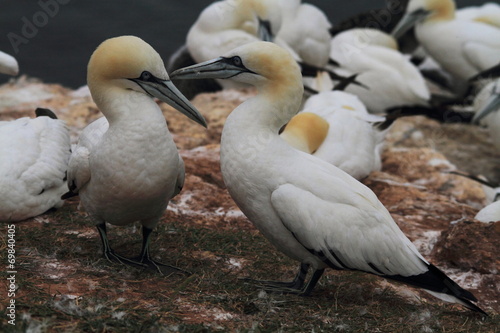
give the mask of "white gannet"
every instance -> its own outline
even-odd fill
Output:
[[[212,3],[201,12],[197,20],[189,30],[186,41],[186,45],[192,58],[197,62],[202,62],[211,59],[236,47],[248,43],[264,39],[269,40],[274,38],[282,24],[282,17],[281,8],[277,0],[224,0]],[[217,81],[225,88],[239,88],[243,86],[229,81]]]
[[[500,221],[500,201],[496,201],[492,203],[483,208],[476,214],[475,219],[481,222],[486,223]]]
[[[500,77],[495,80],[490,82],[484,86],[476,96],[473,103],[473,106],[476,113],[472,121],[475,123],[480,123],[488,128],[489,133],[494,145],[500,150],[500,81]]]
[[[429,55],[440,64],[442,68],[458,79],[457,85],[463,85],[469,79],[478,73],[500,63],[500,28],[494,25],[478,21],[457,18],[455,14],[455,2],[451,0],[411,0],[408,5],[406,13],[392,33],[396,38],[408,28],[416,24],[415,29],[417,39]]]
[[[15,76],[13,75],[17,75],[19,71],[19,67],[16,59],[8,54],[5,53],[0,51],[0,73]]]
[[[472,6],[461,8],[456,10],[456,18],[462,20],[476,21],[496,26],[500,28],[500,5],[497,3],[488,2],[483,4],[480,6]]]
[[[18,221],[39,215],[52,208],[62,207],[61,195],[66,192],[66,173],[70,152],[70,141],[69,132],[64,122],[60,120],[49,110],[38,108],[36,112],[37,117],[33,119],[25,117],[12,121],[0,121],[0,222]]]
[[[366,106],[371,113],[383,113],[392,108],[406,106],[427,106],[430,98],[430,92],[420,71],[408,58],[398,51],[397,41],[391,36],[379,30],[364,28],[356,28],[339,33],[331,41],[331,48],[330,57],[339,65],[334,68],[338,74],[346,76],[357,74],[356,80],[365,86],[350,84],[344,91],[357,95]]]
[[[294,282],[277,284],[296,289],[304,295],[310,292],[326,268],[363,271],[420,287],[445,300],[459,303],[471,309],[482,312],[472,301],[477,301],[473,295],[460,287],[437,268],[426,261],[398,227],[387,210],[371,190],[338,168],[317,158],[293,148],[280,138],[278,132],[297,112],[301,103],[303,88],[300,68],[287,51],[272,43],[256,42],[239,47],[216,59],[173,72],[172,77],[189,79],[206,77],[213,78],[229,78],[256,86],[258,94],[237,107],[228,117],[223,130],[221,142],[221,170],[226,185],[231,196],[244,213],[273,245],[290,257],[301,262],[301,268]],[[311,266],[315,273],[304,288],[304,275]]]
[[[381,153],[385,132],[378,129],[374,124],[385,121],[384,117],[370,115],[361,101],[354,95],[340,91],[324,91],[309,98],[300,112],[290,120],[281,134],[282,138],[295,148],[322,159],[338,167],[357,179],[362,179],[368,176],[370,172],[381,170]]]
[[[149,257],[149,241],[151,233],[166,209],[169,200],[179,192],[184,183],[184,165],[170,134],[164,117],[153,96],[169,104],[193,120],[206,127],[205,121],[199,113],[171,82],[158,53],[148,44],[141,39],[133,36],[122,36],[104,41],[94,52],[89,62],[87,80],[92,97],[104,116],[87,126],[80,135],[79,141],[70,159],[68,171],[68,185],[70,193],[78,193],[83,206],[97,226],[103,245],[104,256],[109,260],[144,266],[148,265],[161,271],[159,264]],[[141,254],[137,258],[127,259],[115,253],[109,245],[106,233],[106,223],[117,225],[126,225],[138,221],[142,224],[143,238]]]
[[[305,3],[301,5],[301,0],[280,0],[281,5],[283,12],[283,17],[281,26],[276,37],[287,43],[288,46],[296,52],[303,62],[323,69],[329,62],[331,36],[329,31],[331,27],[331,24],[326,16],[320,9],[313,5]]]

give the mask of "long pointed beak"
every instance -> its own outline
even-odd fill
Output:
[[[220,57],[215,59],[179,69],[170,74],[170,78],[181,79],[229,79],[243,72],[254,73],[243,66],[239,57],[226,58],[224,57]]]
[[[0,73],[4,73],[5,74],[14,76],[18,74],[19,70],[19,67],[17,62],[15,58],[5,53],[0,51]]]
[[[142,87],[146,92],[171,106],[188,117],[206,128],[207,126],[205,119],[199,112],[190,102],[175,86],[170,80],[161,80],[155,78],[154,80],[142,81],[144,80],[135,79],[134,81]]]
[[[475,114],[472,120],[472,122],[477,124],[480,120],[484,118],[491,113],[500,110],[500,92],[498,92],[491,95],[487,102],[485,106]]]
[[[420,9],[413,12],[405,14],[392,31],[391,34],[395,39],[399,39],[401,37],[418,22],[422,20],[428,16],[432,12],[422,9]]]

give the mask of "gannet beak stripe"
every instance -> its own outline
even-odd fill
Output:
[[[175,86],[170,80],[163,80],[156,77],[147,71],[144,71],[139,78],[131,79],[130,80],[136,83],[145,91],[152,96],[168,104],[188,117],[206,128],[207,126],[205,119],[189,101]]]
[[[207,78],[214,79],[229,79],[241,73],[247,73],[256,74],[256,73],[246,68],[243,63],[240,57],[236,56],[232,57],[221,57],[194,65],[177,70],[172,73],[169,77],[179,79],[203,79]]]
[[[258,19],[259,23],[258,35],[261,40],[264,41],[273,42],[274,38],[272,34],[271,24],[269,20],[264,20],[259,17]]]
[[[418,22],[429,16],[432,12],[428,10],[421,8],[405,15],[399,22],[390,34],[396,39],[398,39],[401,37]]]
[[[473,118],[472,122],[475,123],[479,123],[480,120],[484,118],[491,113],[500,109],[500,86],[497,84],[493,87],[494,91],[492,95],[488,100],[483,108],[477,112]]]

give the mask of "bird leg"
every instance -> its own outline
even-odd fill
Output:
[[[98,231],[102,242],[103,248],[103,255],[108,261],[113,262],[134,266],[145,267],[146,265],[127,258],[117,254],[114,250],[110,248],[108,237],[107,239],[106,223],[104,222],[96,225]]]
[[[141,252],[139,256],[133,259],[134,261],[136,260],[143,265],[145,265],[152,269],[157,271],[161,274],[169,275],[173,273],[178,273],[180,272],[186,274],[191,274],[186,271],[179,268],[156,261],[151,258],[149,249],[150,237],[153,230],[144,226],[142,228],[143,235],[143,239]]]
[[[242,278],[244,281],[253,283],[258,284],[275,291],[291,293],[300,294],[302,291],[309,268],[309,264],[301,264],[298,272],[293,281],[287,282],[278,281],[260,280],[256,280],[248,278]]]

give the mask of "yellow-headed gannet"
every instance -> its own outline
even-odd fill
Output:
[[[174,72],[171,77],[190,79],[207,77],[224,79],[229,78],[256,86],[258,94],[237,107],[228,117],[223,130],[221,144],[221,170],[226,185],[231,196],[244,213],[273,245],[290,257],[301,262],[301,268],[294,282],[277,284],[295,289],[304,294],[309,294],[326,268],[363,271],[420,287],[445,300],[459,303],[471,309],[482,312],[472,301],[477,301],[473,295],[459,286],[437,268],[426,261],[398,227],[387,210],[371,190],[340,169],[322,160],[293,148],[280,138],[278,132],[297,112],[301,103],[303,88],[300,68],[289,53],[275,44],[264,42],[256,42],[239,47],[218,58]],[[305,274],[311,266],[315,273],[304,288]]]
[[[52,208],[62,206],[61,196],[66,190],[66,172],[70,155],[70,141],[69,132],[64,122],[60,120],[49,110],[38,108],[36,112],[37,117],[33,119],[25,117],[12,121],[0,121],[0,222],[18,221],[39,215]]]
[[[457,18],[455,14],[455,2],[451,0],[411,0],[408,5],[406,13],[392,33],[396,38],[410,27],[416,24],[415,32],[418,40],[428,54],[440,64],[442,68],[458,79],[457,85],[461,84],[478,73],[500,63],[500,28],[485,22]]]
[[[122,36],[104,41],[94,52],[89,62],[87,80],[92,97],[104,116],[87,126],[80,135],[79,142],[70,159],[68,171],[68,184],[70,192],[79,194],[82,204],[97,226],[103,245],[104,256],[108,259],[128,264],[153,267],[161,271],[160,264],[152,260],[149,253],[149,241],[151,233],[166,209],[169,200],[181,190],[184,180],[184,164],[173,141],[161,110],[153,98],[155,97],[167,103],[198,123],[206,127],[205,121],[199,113],[171,82],[158,53],[148,44],[141,39],[133,36]],[[140,220],[143,232],[143,241],[141,253],[138,258],[128,259],[115,253],[109,245],[106,233],[106,222],[116,225],[126,225]]]
[[[381,154],[385,132],[378,129],[374,124],[385,121],[384,117],[370,115],[361,101],[354,95],[340,91],[329,91],[320,93],[309,98],[300,112],[290,120],[281,134],[282,138],[294,147],[324,160],[336,166],[357,179],[362,179],[368,176],[371,171],[381,170]]]
[[[19,67],[16,59],[8,54],[5,53],[0,51],[0,73],[15,76],[13,75],[17,75],[19,71]]]
[[[398,51],[397,41],[391,36],[379,30],[364,28],[356,28],[339,33],[331,41],[331,49],[330,56],[338,65],[335,69],[338,74],[349,76],[357,73],[356,80],[365,86],[350,84],[344,91],[357,95],[371,113],[383,113],[392,108],[407,106],[427,106],[430,98],[430,93],[423,77],[418,69],[408,58]]]

